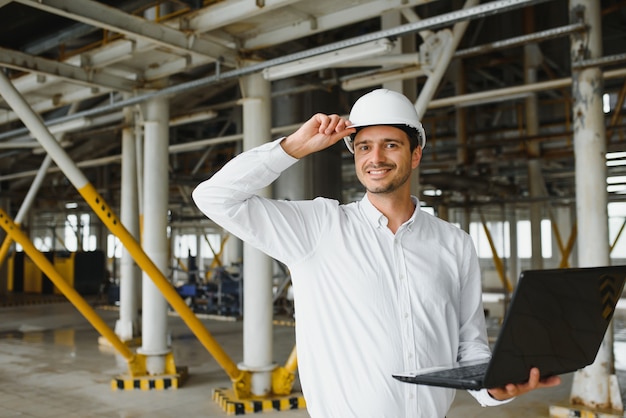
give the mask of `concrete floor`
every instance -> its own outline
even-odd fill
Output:
[[[84,318],[66,301],[46,304],[5,307],[0,308],[0,417],[125,417],[221,417],[227,415],[212,398],[212,389],[231,386],[228,378],[178,316],[170,316],[169,321],[174,356],[177,366],[188,366],[190,375],[181,388],[174,390],[111,390],[111,381],[126,370],[125,362],[109,348],[98,344],[98,334]],[[572,375],[565,375],[561,386],[526,395],[505,406],[494,408],[482,408],[465,392],[459,391],[447,418],[490,417],[549,417],[549,405],[567,405]],[[242,360],[242,323],[207,319],[202,319],[210,332],[234,361]],[[294,345],[294,331],[292,326],[275,326],[275,359],[283,364]],[[281,417],[309,417],[305,410],[256,413],[266,418]],[[118,311],[98,307],[97,311],[112,328],[118,316]],[[626,340],[625,332],[616,330],[616,345]],[[297,380],[294,388],[296,396],[299,389]],[[622,388],[626,387],[626,382],[622,380]],[[621,345],[618,352],[625,351]]]

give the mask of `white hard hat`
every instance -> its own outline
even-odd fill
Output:
[[[426,141],[426,137],[425,132],[419,119],[414,105],[407,97],[400,93],[386,89],[377,89],[362,96],[355,102],[350,112],[349,119],[352,124],[351,127],[359,128],[363,127],[379,125],[397,125],[411,128],[416,131],[419,147],[424,148]],[[345,137],[344,140],[348,149],[353,153],[355,152],[352,145],[353,137]]]

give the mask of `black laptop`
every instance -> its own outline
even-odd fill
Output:
[[[531,367],[538,367],[543,378],[575,371],[593,363],[624,287],[626,275],[626,266],[524,271],[520,276],[489,361],[462,363],[416,371],[397,373],[392,376],[403,382],[460,389],[475,389],[501,387],[509,383],[522,383],[527,381]]]

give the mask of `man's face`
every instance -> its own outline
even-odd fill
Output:
[[[409,139],[406,133],[402,130],[394,127],[381,125],[362,128],[357,134],[354,141],[355,159],[355,167],[357,176],[368,192],[376,194],[392,193],[401,188],[409,188],[409,180],[412,169],[418,167],[421,157],[421,150],[419,146],[411,153]]]

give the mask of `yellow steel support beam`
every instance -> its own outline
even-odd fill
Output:
[[[553,216],[552,215],[552,211],[550,211],[551,222],[551,226],[556,240],[557,241],[557,245],[561,254],[563,254],[565,248],[564,247],[561,235],[558,226],[555,221]]]
[[[560,263],[559,268],[568,268],[569,264],[568,260],[571,253],[576,240],[577,234],[577,224],[575,223],[573,224],[571,233],[565,248],[562,254],[561,262]]]
[[[616,245],[622,233],[626,226],[626,219],[625,217],[624,221],[614,240],[610,247],[610,252],[611,254]]]
[[[284,367],[279,367],[274,370],[272,374],[272,390],[275,395],[287,395],[291,393],[292,388],[295,377],[295,373],[297,369],[297,352],[295,345]]]
[[[559,268],[566,268],[570,267],[569,262],[569,257],[574,245],[577,232],[577,227],[575,222],[573,225],[568,242],[564,247],[561,235],[553,214],[551,206],[548,206],[549,213],[550,215],[551,225],[561,256],[561,260],[559,264]]]
[[[291,373],[295,373],[297,369],[298,362],[297,361],[297,346],[294,345],[294,346],[290,355],[284,367],[285,369]]]
[[[13,240],[21,245],[25,252],[29,257],[37,266],[54,284],[61,292],[91,324],[102,336],[106,338],[119,353],[124,357],[128,364],[130,376],[138,376],[146,374],[145,362],[145,357],[134,353],[123,343],[115,333],[100,317],[95,311],[84,299],[58,272],[53,265],[34,245],[22,230],[8,216],[4,210],[0,209],[0,225]]]
[[[491,249],[495,266],[501,281],[506,291],[510,293],[513,289],[512,285],[506,274],[503,263],[501,259],[498,255],[497,250],[494,243],[490,232],[487,226],[486,221],[482,212],[479,212],[481,219],[482,224],[487,238]]]
[[[223,267],[223,262],[222,264],[221,258],[224,248],[225,244],[228,239],[230,235],[227,233],[220,243],[220,248],[219,252],[216,252],[209,240],[207,235],[203,235],[214,257],[212,262],[210,266],[210,270],[216,267]]]
[[[176,257],[176,260],[178,265],[181,269],[183,271],[187,273],[189,272],[188,267],[184,264],[180,258]]]
[[[2,266],[4,262],[8,255],[8,253],[12,243],[13,243],[13,239],[7,234],[0,248],[0,267]],[[17,228],[20,225],[16,224],[15,224]]]
[[[239,370],[237,366],[224,351],[191,309],[186,304],[167,279],[142,249],[140,245],[124,226],[120,222],[104,200],[98,193],[94,186],[89,183],[78,191],[111,232],[119,238],[135,261],[140,267],[151,279],[167,301],[180,316],[203,345],[226,372],[231,379],[236,385],[242,382],[244,372]]]
[[[40,118],[33,110],[4,73],[0,70],[0,94],[23,122],[32,134],[81,195],[104,224],[120,240],[139,267],[147,274],[168,302],[203,345],[226,372],[233,383],[236,392],[245,396],[250,394],[250,373],[241,371],[219,345],[208,331],[179,295],[168,280],[143,250],[138,242],[121,223],[107,204],[79,168],[72,160],[65,150],[61,147]]]

